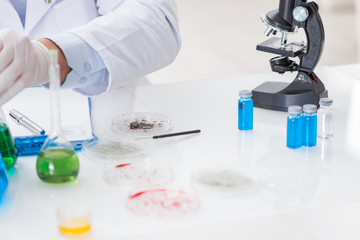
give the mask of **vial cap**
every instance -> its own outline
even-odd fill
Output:
[[[250,90],[242,90],[239,92],[239,96],[242,98],[248,98],[252,97],[252,91]]]
[[[319,102],[320,105],[325,106],[331,106],[333,102],[333,100],[329,98],[321,98]]]
[[[291,106],[289,106],[288,109],[288,113],[293,114],[300,114],[302,112],[302,108],[301,106],[293,105]]]
[[[317,106],[313,104],[305,104],[303,107],[303,111],[306,113],[313,113],[317,111]]]

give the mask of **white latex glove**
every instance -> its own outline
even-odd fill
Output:
[[[9,100],[19,92],[26,87],[44,83],[47,81],[48,69],[48,63],[49,59],[46,46],[37,41],[32,41],[25,35],[10,29],[1,29],[0,32],[0,106]]]

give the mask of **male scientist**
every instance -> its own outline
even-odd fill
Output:
[[[80,93],[89,96],[99,95],[115,88],[119,88],[125,83],[142,77],[171,63],[179,52],[180,46],[180,41],[175,0],[0,0],[0,106],[26,87],[47,83],[48,67],[48,58],[47,49],[58,49],[59,55],[60,75],[62,88],[71,88]]]

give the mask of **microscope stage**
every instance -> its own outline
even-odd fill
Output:
[[[283,56],[291,57],[295,57],[301,55],[304,51],[306,47],[306,45],[302,43],[296,42],[294,42],[288,43],[283,46],[281,44],[281,38],[273,37],[257,45],[257,50],[272,53]]]

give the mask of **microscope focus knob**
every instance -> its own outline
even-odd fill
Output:
[[[293,17],[296,21],[301,22],[305,21],[308,18],[309,14],[308,10],[305,7],[299,6],[293,9]]]

